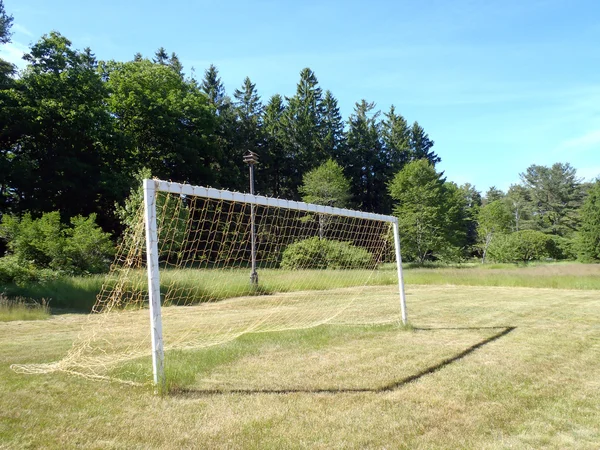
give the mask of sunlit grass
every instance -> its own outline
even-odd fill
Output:
[[[16,321],[21,320],[42,320],[50,318],[50,311],[48,305],[44,299],[39,303],[28,299],[22,298],[9,299],[3,295],[0,295],[0,322]]]
[[[157,398],[150,387],[93,381],[60,373],[44,375],[24,375],[11,372],[8,364],[54,361],[64,355],[88,319],[82,314],[65,314],[43,321],[0,323],[0,447],[15,448],[379,448],[600,448],[600,384],[598,380],[600,341],[600,300],[596,291],[492,287],[408,285],[407,292],[411,329],[405,331],[393,325],[369,326],[324,325],[310,329],[246,335],[224,344],[199,350],[166,352],[170,395]],[[152,368],[147,357],[118,370],[129,371],[132,380],[146,380]],[[238,299],[213,305],[225,309]],[[383,288],[383,295],[394,295],[392,286]]]
[[[445,285],[495,286],[563,289],[582,289],[593,290],[600,289],[600,265],[596,264],[562,263],[552,264],[534,264],[523,266],[504,264],[466,266],[462,268],[458,267],[412,268],[405,271],[405,280],[406,284]]]

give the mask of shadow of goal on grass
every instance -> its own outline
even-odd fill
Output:
[[[168,395],[194,398],[214,395],[233,394],[292,394],[296,393],[317,394],[362,393],[374,393],[389,392],[414,382],[428,375],[433,374],[450,365],[464,358],[479,349],[507,335],[517,328],[513,326],[508,326],[504,327],[468,327],[446,328],[414,328],[415,331],[427,331],[446,330],[450,329],[457,330],[475,330],[490,329],[499,330],[497,333],[470,346],[464,350],[456,354],[422,370],[414,374],[378,387],[366,388],[322,388],[302,389],[298,388],[280,389],[196,389],[178,388],[171,391]]]

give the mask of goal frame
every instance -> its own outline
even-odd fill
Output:
[[[158,252],[158,237],[156,203],[156,192],[161,192],[243,203],[253,205],[287,209],[320,214],[326,214],[387,222],[392,224],[397,268],[402,324],[407,325],[407,314],[398,224],[398,219],[394,216],[363,212],[354,210],[307,203],[263,196],[178,183],[154,179],[143,179],[143,191],[146,252],[152,351],[153,375],[154,384],[161,392],[165,390],[166,384],[164,368],[164,349],[162,331],[159,263]]]

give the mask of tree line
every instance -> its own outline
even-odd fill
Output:
[[[137,53],[131,61],[97,61],[91,49],[75,50],[69,40],[57,32],[51,32],[32,45],[24,58],[28,65],[17,75],[10,65],[2,65],[0,89],[0,214],[39,214],[58,210],[65,221],[76,215],[95,213],[104,229],[114,232],[121,231],[113,206],[122,202],[136,182],[136,174],[147,168],[154,177],[245,192],[248,186],[247,169],[242,160],[244,152],[255,151],[260,157],[256,179],[256,190],[259,194],[299,200],[302,175],[330,159],[337,161],[352,182],[352,207],[377,212],[391,212],[391,200],[387,193],[387,184],[393,175],[410,160],[426,158],[434,164],[441,160],[432,150],[434,143],[417,121],[411,124],[393,108],[382,115],[373,104],[364,100],[357,102],[350,117],[344,121],[333,93],[321,88],[314,72],[308,68],[302,69],[294,96],[287,97],[277,94],[263,102],[254,83],[247,77],[231,97],[226,93],[217,68],[211,64],[201,80],[185,76],[178,56],[160,47],[150,60]]]
[[[4,225],[0,230],[9,254],[32,240],[17,238],[35,228],[49,240],[60,234],[63,251],[47,243],[40,246],[54,249],[54,256],[36,257],[54,268],[62,261],[82,259],[67,249],[81,248],[68,239],[80,239],[93,250],[93,235],[106,248],[107,232],[116,240],[127,224],[126,199],[138,186],[141,175],[246,192],[248,184],[247,169],[241,157],[249,150],[259,154],[255,188],[258,194],[355,208],[378,213],[394,213],[399,217],[405,258],[416,261],[465,259],[526,260],[546,257],[600,259],[598,220],[598,182],[583,184],[569,164],[558,163],[550,167],[533,165],[521,174],[521,182],[504,192],[491,187],[484,195],[468,183],[461,186],[448,182],[436,166],[441,160],[433,149],[434,143],[420,124],[408,122],[393,106],[383,113],[367,100],[358,101],[349,117],[344,120],[332,91],[322,89],[313,70],[302,69],[294,96],[274,95],[263,102],[254,83],[247,76],[230,97],[226,92],[217,68],[212,64],[199,79],[185,75],[177,54],[160,47],[151,59],[137,53],[131,61],[98,61],[90,48],[75,50],[69,40],[54,30],[33,44],[24,58],[27,64],[21,72],[5,61],[0,61],[0,213]],[[10,42],[12,19],[0,1],[0,45]],[[539,248],[533,255],[521,255],[515,248]],[[92,230],[89,217],[100,226]]]

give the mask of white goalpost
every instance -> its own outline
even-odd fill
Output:
[[[383,215],[158,180],[143,180],[143,194],[120,243],[114,262],[93,308],[71,349],[63,359],[51,363],[10,366],[16,371],[26,373],[65,372],[94,379],[115,380],[135,384],[151,382],[160,390],[164,389],[170,358],[193,357],[195,351],[229,342],[244,334],[306,329],[322,325],[362,325],[407,323],[407,317],[397,217]]]
[[[143,183],[147,258],[150,322],[151,326],[152,346],[153,380],[156,385],[164,385],[165,381],[164,368],[164,351],[162,333],[158,249],[158,238],[156,214],[156,192],[164,192],[184,196],[188,196],[234,202],[255,206],[261,206],[334,216],[356,218],[385,222],[392,225],[399,289],[401,316],[402,324],[407,325],[407,316],[398,225],[397,217],[313,204],[254,195],[156,180],[145,179]],[[254,230],[252,229],[252,247],[254,247]],[[252,209],[252,228],[254,228],[254,213]]]

